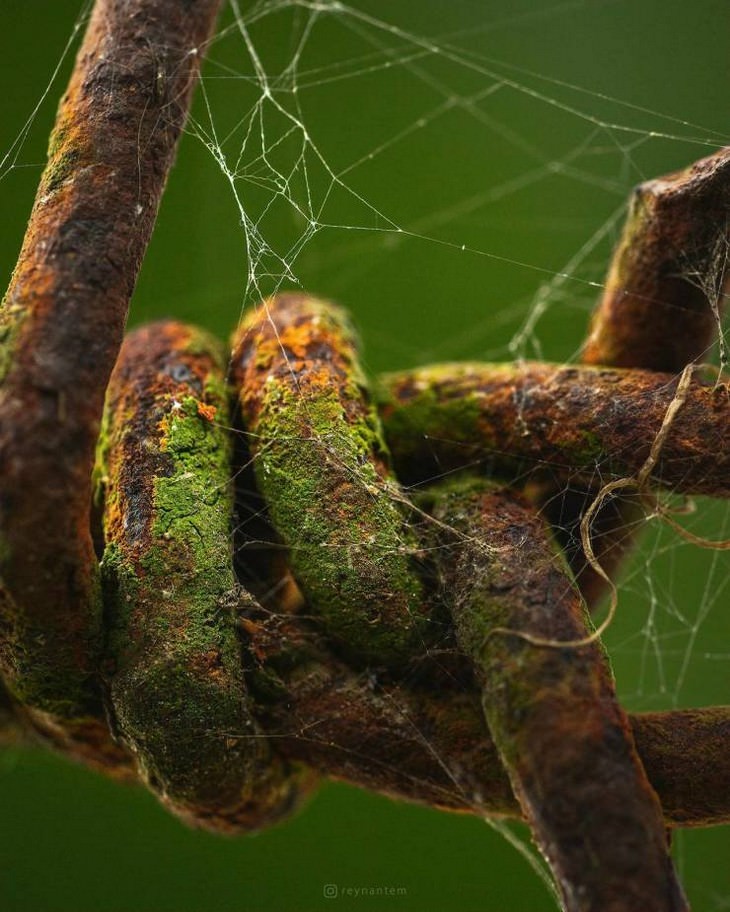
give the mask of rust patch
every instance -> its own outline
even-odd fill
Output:
[[[730,203],[730,148],[725,148],[683,170],[642,183],[634,193],[624,230],[614,255],[602,298],[593,316],[583,355],[584,363],[665,371],[679,371],[688,363],[703,358],[718,329],[713,305],[721,308],[726,281],[721,260],[728,236],[727,214]]]
[[[516,478],[527,470],[561,482],[592,476],[599,465],[603,479],[635,476],[643,466],[677,388],[677,376],[646,371],[585,367],[572,368],[540,363],[525,363],[516,365],[438,365],[383,377],[377,390],[386,437],[399,474],[409,483],[425,481],[446,470],[489,462],[501,477]],[[676,416],[650,480],[678,492],[730,497],[728,466],[730,447],[730,400],[710,383],[694,378],[685,401]]]
[[[288,548],[293,575],[312,607],[344,653],[357,662],[403,670],[413,644],[428,637],[429,612],[415,568],[417,545],[408,524],[407,507],[392,474],[377,415],[368,397],[366,381],[358,363],[354,334],[343,311],[333,305],[299,294],[285,294],[264,302],[244,320],[233,341],[232,380],[237,390],[259,490],[266,501],[273,526]]]
[[[475,664],[483,689],[483,707],[491,734],[534,835],[553,870],[567,910],[682,910],[687,908],[667,850],[662,810],[636,751],[627,717],[618,703],[606,655],[598,643],[562,647],[531,643],[507,630],[558,643],[584,640],[591,631],[578,593],[535,512],[511,494],[479,484],[434,494],[436,518],[452,530],[450,534],[439,529],[437,555],[444,578],[444,594],[452,608],[459,645]]]
[[[120,737],[138,759],[141,777],[172,811],[195,825],[230,832],[263,826],[290,812],[300,793],[297,776],[273,754],[265,738],[257,738],[245,685],[232,609],[239,601],[251,598],[236,585],[231,544],[232,497],[228,406],[221,346],[205,332],[170,321],[143,326],[126,338],[109,386],[100,456],[104,488],[106,549],[102,563],[105,601],[110,708]]]
[[[91,476],[104,392],[120,346],[129,301],[156,216],[157,207],[187,113],[201,55],[214,24],[220,0],[184,3],[173,0],[99,0],[94,7],[52,138],[47,167],[42,178],[19,259],[0,312],[0,526],[2,537],[0,552],[0,666],[14,692],[29,705],[60,720],[97,715],[102,711],[95,682],[101,637],[97,564],[90,534]]]

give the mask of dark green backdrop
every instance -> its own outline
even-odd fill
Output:
[[[369,369],[380,370],[448,358],[509,358],[507,344],[521,324],[539,285],[563,270],[576,276],[557,289],[536,334],[546,358],[561,360],[575,354],[614,235],[608,235],[576,268],[569,260],[620,205],[635,181],[688,163],[725,141],[730,125],[727,41],[730,11],[724,0],[655,0],[604,2],[354,0],[357,10],[413,33],[459,44],[461,51],[435,53],[352,15],[321,16],[301,61],[299,100],[312,140],[337,172],[410,127],[401,140],[347,174],[348,185],[398,225],[436,242],[379,231],[323,230],[303,251],[293,269],[305,287],[351,307],[363,333]],[[305,912],[322,909],[475,910],[537,910],[554,908],[548,895],[514,850],[483,822],[389,802],[340,785],[327,785],[295,821],[255,837],[225,840],[186,830],[140,791],[117,787],[51,756],[12,753],[0,756],[0,908],[5,912]],[[633,709],[727,702],[730,638],[723,584],[728,565],[652,532],[622,594],[620,615],[608,638],[622,695]],[[170,313],[227,334],[240,313],[248,272],[239,213],[226,181],[202,143],[186,135],[133,303],[132,322]],[[80,10],[78,0],[4,2],[2,12],[0,153],[10,146],[42,94]],[[68,57],[14,164],[0,182],[0,273],[10,275],[42,164],[47,133],[70,65]],[[730,900],[730,830],[682,834],[677,840],[679,862],[697,909],[726,908]],[[220,78],[253,74],[239,35],[217,43],[206,82],[220,141],[259,95],[248,79]],[[288,12],[269,17],[251,31],[268,73],[289,59],[300,22]],[[389,223],[337,188],[322,221],[383,230]],[[279,199],[263,222],[266,238],[283,250],[305,227],[305,221]],[[393,887],[400,895],[382,898],[324,898],[325,883],[346,887]],[[261,211],[260,169],[248,162],[249,181],[236,184],[247,212]],[[487,70],[526,86],[528,94],[508,85],[472,104],[454,102],[485,89],[493,80]],[[312,156],[306,159],[314,193],[322,193],[325,177]],[[724,509],[714,508],[703,529],[723,534]],[[451,97],[450,110],[418,127],[419,117]],[[378,41],[391,47],[392,67],[373,69],[385,60]],[[285,140],[271,156],[283,162],[292,153]],[[295,177],[292,193],[302,200],[303,184]],[[270,120],[270,144],[282,126]],[[198,102],[196,116],[206,125],[205,108]],[[609,122],[637,132],[601,127]]]

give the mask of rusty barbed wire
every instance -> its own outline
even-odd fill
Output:
[[[301,295],[282,295],[255,310],[240,329],[230,365],[254,465],[268,505],[272,537],[285,543],[293,566],[249,594],[233,576],[230,419],[219,346],[199,330],[169,322],[144,327],[127,336],[109,386],[96,475],[103,503],[106,549],[102,565],[106,633],[100,666],[101,690],[112,725],[107,739],[127,751],[124,762],[108,762],[108,744],[86,743],[96,767],[140,776],[176,814],[198,825],[229,831],[259,827],[293,810],[312,784],[324,716],[335,724],[355,708],[360,715],[359,765],[369,783],[389,792],[398,791],[377,757],[391,758],[405,727],[410,751],[420,735],[443,769],[439,785],[422,776],[423,758],[400,770],[400,791],[409,797],[456,807],[455,791],[472,810],[515,813],[502,763],[555,873],[568,909],[600,909],[632,870],[632,890],[624,890],[627,910],[640,895],[645,908],[685,908],[664,843],[665,812],[651,787],[597,643],[560,649],[588,631],[574,585],[536,523],[533,510],[507,494],[434,492],[411,505],[388,471],[388,455],[340,309]],[[479,403],[490,419],[459,426],[459,445],[505,453],[518,423],[532,419],[528,405],[513,414],[517,382],[510,376],[512,395],[504,395],[502,382],[479,387]],[[464,770],[464,689],[478,721],[472,673],[462,647],[485,684],[483,704],[494,755],[487,779],[442,774],[454,749]],[[464,396],[422,381],[445,373],[428,367],[410,387],[386,378],[430,437],[428,414],[415,391],[428,389],[428,408],[447,415]],[[326,710],[321,691],[290,692],[339,653],[350,667],[348,690],[329,688]],[[400,728],[362,728],[374,715],[357,694],[357,674],[377,676],[367,689],[389,696]],[[594,392],[575,370],[570,378],[575,414],[567,424],[563,465],[580,462],[574,443],[581,403]],[[280,730],[280,707],[303,699],[317,704],[324,715],[305,729],[298,711],[289,732]],[[533,408],[551,416],[550,394],[562,403],[563,385],[543,383]],[[396,638],[395,649],[363,649],[368,625]],[[350,623],[347,611],[361,611],[370,576],[382,581],[370,609]],[[525,642],[517,649],[504,627],[553,639],[553,646]],[[413,633],[397,625],[403,591],[412,595]],[[645,380],[659,420],[667,404],[655,394],[667,378],[650,374]],[[403,590],[386,575],[393,558],[417,583]],[[543,452],[520,454],[519,479],[526,477],[526,461],[544,472]],[[583,847],[603,846],[599,871],[584,863]],[[390,437],[410,446],[407,432],[391,421]],[[485,667],[490,628],[499,647]],[[487,730],[467,748],[479,757]],[[343,747],[336,732],[328,738],[330,754]],[[299,756],[280,749],[288,741],[299,741]],[[234,618],[242,634],[243,662],[236,642]],[[648,406],[639,396],[635,398],[649,427]],[[627,852],[617,837],[621,830],[634,848]],[[490,425],[498,440],[478,437]],[[598,452],[583,450],[583,460],[596,461]],[[545,746],[540,731],[554,733]],[[504,492],[516,481],[507,474]]]
[[[141,329],[120,343],[128,304],[219,2],[182,7],[167,0],[97,0],[58,119],[21,255],[0,313],[0,672],[0,743],[43,742],[123,781],[143,780],[176,814],[196,825],[230,832],[258,827],[289,813],[324,774],[434,806],[528,819],[553,869],[567,909],[632,908],[685,909],[661,827],[730,822],[730,707],[627,717],[619,707],[601,649],[581,637],[590,628],[569,573],[549,544],[539,506],[571,535],[595,490],[591,477],[636,476],[662,428],[662,444],[650,482],[673,490],[729,496],[725,462],[728,389],[694,378],[666,430],[678,370],[712,339],[725,286],[727,149],[680,174],[645,185],[631,214],[583,358],[591,367],[444,365],[382,378],[372,401],[342,311],[302,295],[281,296],[252,313],[237,334],[232,364],[244,434],[267,516],[258,518],[281,550],[242,586],[234,573],[233,497],[231,452],[231,424],[220,350],[203,332],[171,322]],[[430,484],[438,473],[479,466],[478,490],[429,492],[413,503],[395,480]],[[106,547],[100,576],[91,533],[92,463],[107,385],[114,363],[96,472]],[[579,545],[565,549],[588,602],[601,594]],[[604,513],[607,544],[618,553],[627,514],[623,507]],[[548,762],[540,769],[541,733],[555,723],[566,735],[545,746]],[[624,816],[594,814],[591,835],[584,828],[587,806],[610,808],[613,801]],[[558,494],[568,478],[579,480],[573,499]],[[535,622],[539,636],[531,642],[514,634]],[[615,890],[617,879],[631,878],[631,891]]]

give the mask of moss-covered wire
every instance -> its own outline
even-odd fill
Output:
[[[106,547],[102,563],[107,639],[107,671],[112,718],[121,738],[135,753],[145,780],[174,811],[194,823],[218,829],[255,828],[279,817],[294,805],[298,783],[276,759],[254,721],[245,685],[233,613],[237,605],[252,599],[238,588],[232,569],[230,447],[229,419],[221,346],[202,331],[167,321],[140,329],[126,338],[109,387],[97,474],[103,495]]]
[[[529,362],[498,365],[471,363],[433,365],[380,377],[375,393],[388,444],[399,476],[408,483],[421,483],[444,472],[471,467],[514,481],[529,473],[559,483],[593,478],[598,469],[603,479],[633,477],[642,470],[678,388],[677,376],[646,371]],[[730,388],[694,376],[647,481],[683,493],[700,493],[718,497],[730,497]]]
[[[636,912],[678,912],[687,908],[668,851],[661,808],[636,751],[627,716],[618,703],[606,654],[596,641],[579,647],[558,645],[586,638],[591,624],[562,557],[551,543],[547,529],[527,503],[478,479],[423,495],[439,524],[434,531],[434,547],[442,575],[444,596],[451,608],[460,647],[472,661],[483,689],[482,704],[490,732],[533,833],[554,872],[567,912]],[[553,645],[536,645],[522,635],[551,641]]]
[[[403,499],[391,470],[376,411],[370,402],[365,379],[358,362],[354,335],[344,312],[333,305],[299,294],[285,294],[264,302],[244,319],[235,336],[232,370],[260,490],[266,501],[274,527],[289,550],[292,570],[309,603],[346,655],[359,662],[401,668],[428,634],[429,616],[414,563],[417,547],[402,503]]]

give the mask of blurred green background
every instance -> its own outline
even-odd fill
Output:
[[[356,0],[353,6],[273,3],[243,4],[249,37],[279,101],[307,130],[266,104],[242,35],[228,9],[209,59],[189,134],[185,136],[133,302],[132,323],[167,314],[199,322],[226,336],[258,292],[299,284],[350,308],[362,333],[369,370],[393,369],[434,360],[523,356],[565,360],[575,356],[620,222],[621,206],[636,181],[685,165],[726,142],[730,127],[727,41],[730,9],[724,0],[583,2]],[[309,910],[549,910],[555,907],[543,885],[499,834],[477,819],[402,805],[340,785],[327,785],[296,820],[254,837],[225,840],[186,830],[141,791],[118,787],[52,756],[12,752],[0,756],[0,908],[5,912],[305,912]],[[623,700],[633,710],[728,702],[730,627],[727,617],[728,560],[692,547],[652,525],[622,587],[619,617],[607,636]],[[0,173],[0,272],[10,276],[42,166],[46,139],[74,54],[67,56],[19,147],[12,145],[44,92],[80,13],[78,0],[28,0],[3,4],[0,65],[3,90],[0,153],[12,149]],[[677,860],[696,910],[730,909],[730,828],[675,836]],[[700,503],[695,528],[718,538],[729,532],[726,507]],[[394,887],[397,896],[348,898],[343,887]],[[260,257],[247,255],[246,231],[267,245]],[[323,895],[327,883],[342,888],[336,900]],[[538,303],[543,316],[520,333]]]

